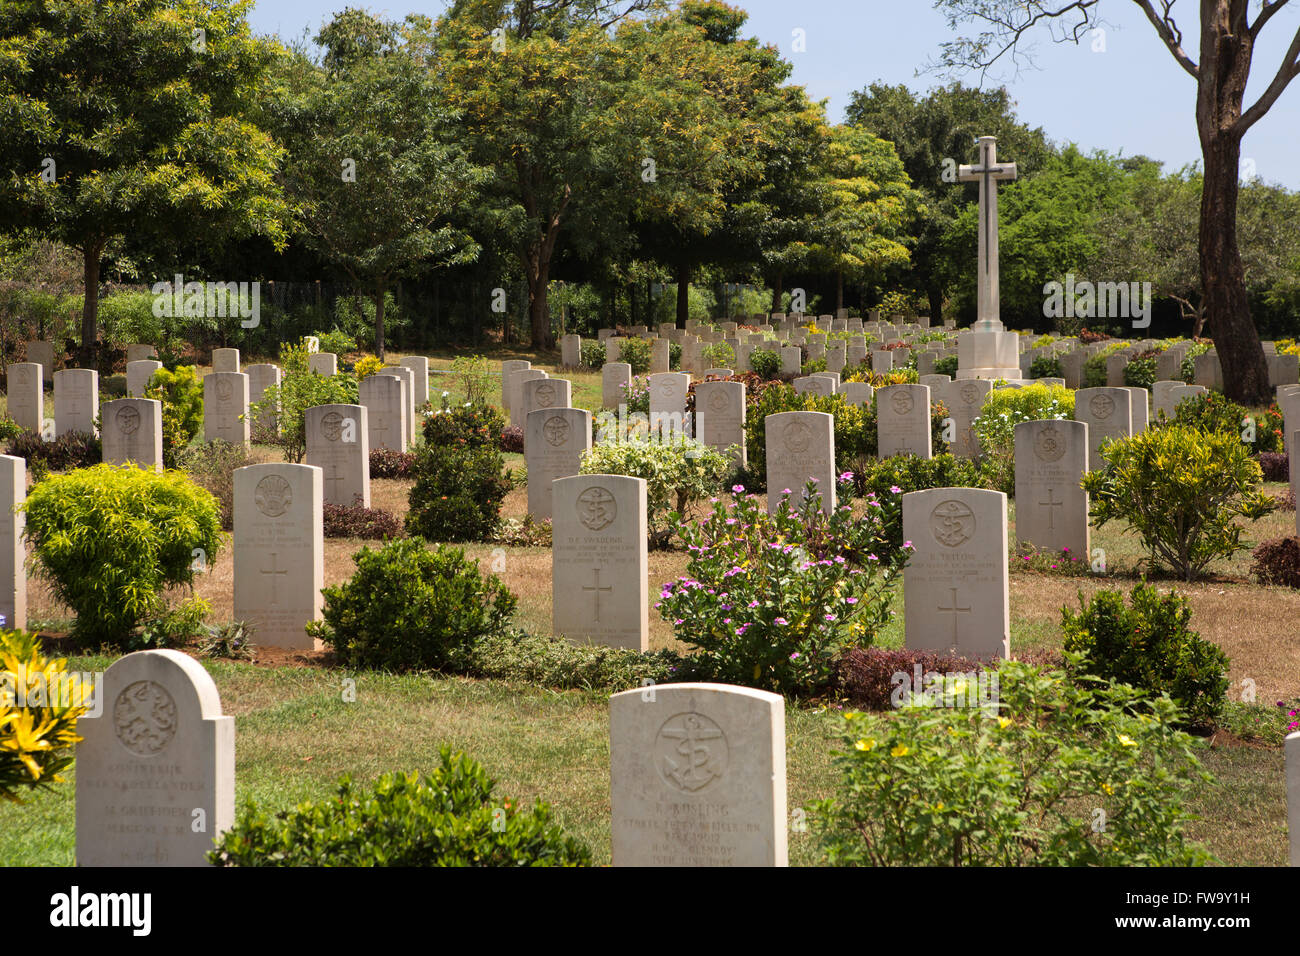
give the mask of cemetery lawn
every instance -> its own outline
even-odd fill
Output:
[[[500,798],[549,802],[558,821],[592,848],[598,863],[609,863],[609,755],[607,694],[432,675],[350,674],[327,666],[316,654],[300,660],[281,653],[255,664],[204,660],[220,691],[224,711],[236,717],[236,798],[276,809],[330,796],[344,772],[364,785],[384,772],[430,770],[443,744],[470,753],[497,779]],[[1209,576],[1194,585],[1153,577],[1161,588],[1176,587],[1193,605],[1192,628],[1224,649],[1231,659],[1227,728],[1203,743],[1202,760],[1215,782],[1196,789],[1189,808],[1200,818],[1190,830],[1225,865],[1284,865],[1286,855],[1284,772],[1276,702],[1300,698],[1299,591],[1257,585],[1249,579],[1250,551],[1212,565]],[[1108,577],[1032,571],[1013,558],[1010,582],[1012,650],[1059,650],[1061,608],[1108,586],[1131,590],[1144,554],[1139,541],[1114,524],[1093,532],[1092,547],[1106,550]],[[0,804],[0,865],[73,865],[74,772],[51,791],[33,795],[27,805]],[[834,794],[834,701],[786,707],[789,807],[798,808]],[[549,548],[508,547],[502,581],[520,597],[515,623],[532,633],[550,633],[552,603]],[[573,405],[598,411],[601,384],[599,374],[560,372],[557,355],[502,351],[492,359],[521,358],[573,382]],[[195,590],[213,605],[212,622],[229,621],[233,615],[231,550],[224,549]],[[30,578],[29,613],[33,630],[66,631],[71,613],[53,599],[44,581]],[[351,555],[372,541],[325,539],[325,584],[347,581],[355,570]],[[372,481],[372,505],[404,516],[411,481],[380,479]],[[1248,526],[1244,538],[1253,544],[1294,533],[1294,513],[1278,512]],[[651,585],[674,579],[686,569],[681,552],[650,552]],[[811,866],[819,861],[812,834],[790,834],[790,863]],[[652,608],[650,646],[686,650]],[[883,647],[903,646],[901,587],[894,604],[897,616],[878,641]],[[452,375],[434,375],[429,386],[436,406],[445,388],[452,403],[464,398]],[[503,516],[523,517],[527,489],[519,487],[506,498]],[[70,668],[101,671],[112,662],[107,657],[73,657]],[[495,544],[470,544],[464,549],[486,569]],[[357,702],[344,703],[341,691],[345,676],[357,676]],[[431,360],[431,370],[446,370],[462,351],[438,353]],[[1257,687],[1257,706],[1238,703],[1247,678]],[[278,448],[257,448],[264,461],[280,458]],[[523,456],[507,455],[507,467],[519,468]]]

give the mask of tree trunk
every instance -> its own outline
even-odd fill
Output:
[[[931,328],[940,328],[943,324],[943,292],[942,287],[936,283],[931,283],[926,290],[930,308]]]
[[[377,284],[375,299],[375,329],[376,355],[382,362],[385,358],[384,317],[385,284],[381,279]]]
[[[783,275],[779,274],[775,278],[773,285],[773,294],[771,312],[778,313],[781,311],[781,302],[783,290]]]
[[[549,310],[547,301],[549,280],[549,256],[545,256],[542,249],[530,249],[525,259],[525,272],[527,280],[529,301],[528,306],[530,337],[530,346],[535,349],[546,350],[553,348],[554,343],[550,330]]]
[[[1199,252],[1202,289],[1201,310],[1216,347],[1222,368],[1225,394],[1234,401],[1248,406],[1267,403],[1270,398],[1266,358],[1250,313],[1242,263],[1237,242],[1237,209],[1241,130],[1237,128],[1253,51],[1253,38],[1246,22],[1247,4],[1242,0],[1227,3],[1202,3],[1201,63],[1198,87],[1197,118],[1205,169],[1199,223]]]
[[[843,301],[844,285],[843,270],[839,269],[836,274],[837,285],[836,288],[836,298],[835,309],[836,315],[843,307]]]
[[[99,239],[87,242],[83,250],[83,269],[84,289],[81,337],[81,352],[78,358],[78,366],[98,370],[98,337],[97,318],[101,264],[100,259],[106,240]]]
[[[677,292],[676,319],[678,327],[685,328],[686,321],[689,317],[689,292],[692,269],[690,264],[680,262],[676,270]]]

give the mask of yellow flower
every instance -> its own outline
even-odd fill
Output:
[[[894,747],[891,751],[891,756],[896,757],[902,757],[910,753],[910,749],[906,745],[900,744]]]
[[[1103,783],[1100,788],[1108,795],[1113,795],[1114,791],[1112,787],[1107,783]]]
[[[843,718],[846,720],[852,720],[856,719],[861,716],[861,712],[851,711],[847,711],[843,713]]]
[[[953,691],[955,695],[959,696],[965,693],[967,684],[964,680],[959,680],[954,682]]]
[[[876,744],[874,738],[869,738],[865,739],[859,739],[854,745],[857,750],[865,752],[872,750]]]
[[[998,718],[999,728],[1004,729],[1011,725],[1012,721],[1008,718],[1003,716],[999,716]]]
[[[1121,744],[1126,747],[1137,747],[1138,745],[1133,739],[1126,735],[1120,733],[1118,739]]]
[[[944,802],[940,802],[934,806],[935,812],[940,812],[944,810],[945,806]]]

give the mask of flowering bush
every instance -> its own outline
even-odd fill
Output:
[[[870,646],[890,618],[891,586],[905,562],[908,549],[892,550],[885,543],[883,518],[875,508],[858,518],[844,505],[827,515],[821,511],[821,497],[811,482],[798,500],[786,495],[775,513],[768,516],[763,499],[733,485],[731,500],[714,499],[712,513],[699,523],[686,525],[680,532],[691,556],[686,575],[664,585],[657,607],[683,643],[697,649],[696,662],[708,679],[795,694],[813,694],[832,681],[835,659],[849,648]]]
[[[619,386],[623,392],[627,415],[640,413],[648,415],[650,410],[650,395],[648,379],[640,376],[634,376],[630,382]]]
[[[987,472],[995,488],[1014,495],[1015,426],[1026,421],[1071,419],[1074,413],[1074,392],[1065,386],[1033,384],[1019,388],[995,389],[988,397],[972,426],[978,438]]]
[[[1176,408],[1172,423],[1189,426],[1206,433],[1212,432],[1235,437],[1239,441],[1248,442],[1253,454],[1285,452],[1282,414],[1275,402],[1259,417],[1216,391],[1211,391],[1181,401]]]
[[[1061,672],[1041,670],[1015,661],[999,666],[999,710],[989,713],[982,707],[941,707],[913,704],[883,716],[847,711],[840,722],[844,748],[835,758],[842,775],[837,797],[814,805],[814,827],[829,864],[923,866],[1204,865],[1210,854],[1186,837],[1185,826],[1190,816],[1181,803],[1192,787],[1209,779],[1195,755],[1193,737],[1178,729],[1179,709],[1168,697],[1150,699],[1125,684],[1085,687],[1065,679]]]

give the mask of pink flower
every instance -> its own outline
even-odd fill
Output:
[[[833,614],[826,614],[823,618],[827,621],[833,621],[837,619],[837,615]]]
[[[778,617],[774,619],[774,623],[780,625],[784,626],[788,624],[788,621],[783,617]]]
[[[737,485],[733,485],[731,490],[736,494],[742,494],[745,490],[744,486],[740,484],[735,484]]]
[[[898,494],[902,492],[902,489],[896,485],[892,485],[889,490],[893,494]]]
[[[853,605],[857,603],[859,599],[855,597],[850,597],[846,599],[846,603]]]
[[[904,542],[903,547],[906,549],[913,549],[912,541],[908,540]]]
[[[789,660],[797,660],[800,656],[799,652],[796,651],[791,654]]]

